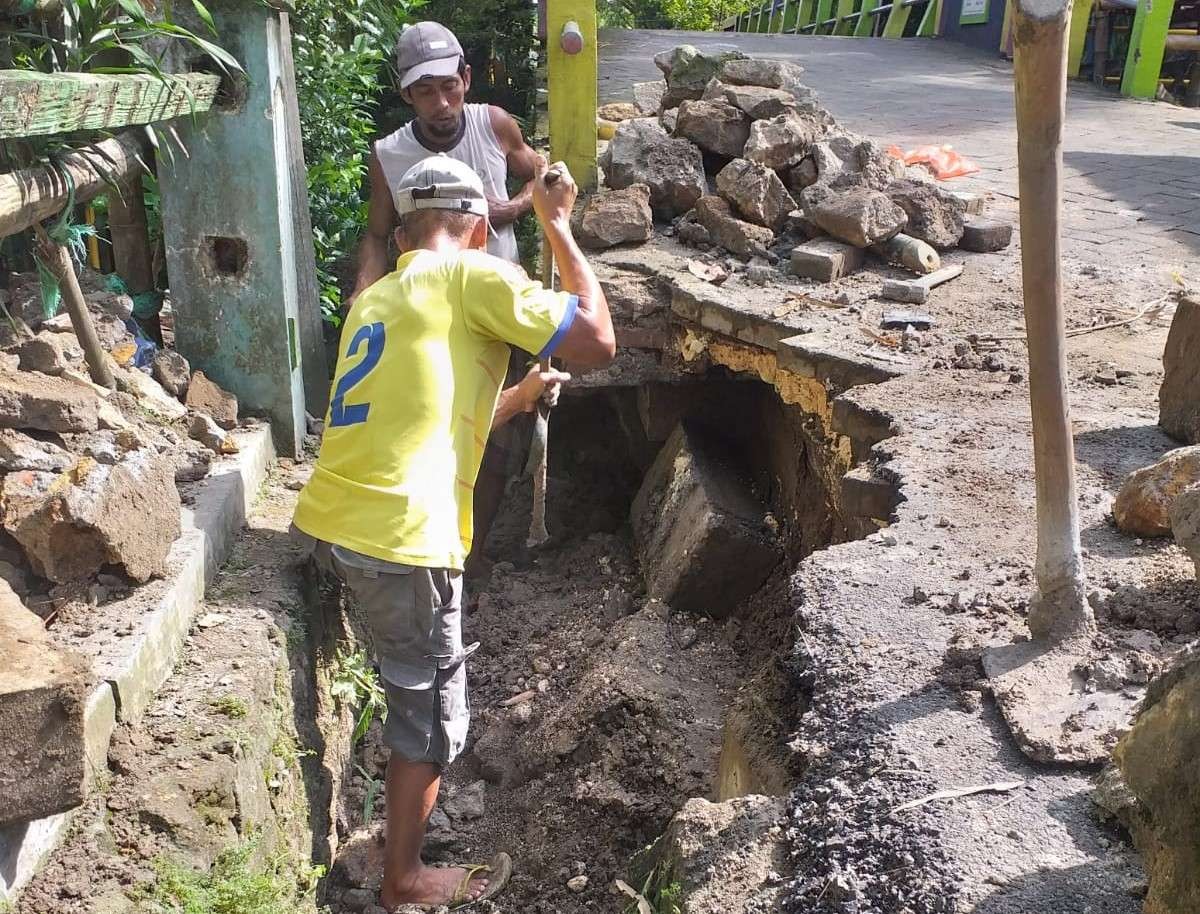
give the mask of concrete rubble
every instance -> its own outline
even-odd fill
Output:
[[[111,392],[92,383],[67,314],[44,317],[35,276],[13,275],[7,305],[14,319],[0,330],[0,535],[0,575],[44,616],[76,601],[102,602],[131,582],[144,582],[164,572],[168,553],[180,532],[180,485],[197,481],[208,474],[214,454],[189,438],[189,409],[179,398],[189,394],[198,408],[191,413],[217,430],[216,453],[231,453],[237,449],[227,428],[237,425],[236,400],[198,372],[192,377],[187,361],[171,348],[150,349],[136,337],[127,296],[105,290],[102,278],[85,269],[79,278],[97,333],[109,357],[117,388]],[[97,579],[114,577],[119,586],[96,585]]]
[[[783,556],[768,513],[717,441],[685,424],[680,424],[664,445],[646,475],[630,510],[633,530],[649,594],[678,610],[725,618],[736,611],[739,603],[759,588]]]
[[[575,215],[573,228],[575,236],[581,246],[588,249],[601,249],[624,243],[641,242],[648,239],[653,229],[653,219],[650,206],[650,188],[644,184],[634,184],[627,188],[591,196]]]
[[[665,79],[660,83],[638,83],[634,103],[600,113],[620,122],[600,161],[606,186],[618,191],[640,183],[649,187],[651,211],[662,231],[714,258],[726,253],[751,264],[746,277],[756,284],[768,284],[774,274],[788,272],[818,282],[832,282],[867,266],[868,254],[922,276],[939,268],[938,251],[959,250],[990,253],[1005,249],[1012,237],[1011,223],[980,216],[982,198],[950,191],[919,166],[911,167],[872,140],[844,129],[803,82],[803,68],[787,62],[749,58],[737,52],[705,54],[685,44],[655,56]],[[623,237],[621,230],[603,225],[603,219],[626,220],[623,211],[607,216],[588,206],[592,237]],[[861,252],[829,260],[829,251],[807,245],[832,241],[848,245]]]

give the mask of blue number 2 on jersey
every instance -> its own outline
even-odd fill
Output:
[[[378,363],[383,351],[385,340],[385,329],[382,321],[360,327],[350,342],[346,352],[346,358],[352,358],[365,342],[367,351],[361,361],[347,371],[338,379],[330,406],[330,427],[341,427],[366,422],[371,403],[345,404],[345,398],[352,388],[363,380]]]

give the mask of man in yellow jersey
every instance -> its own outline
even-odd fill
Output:
[[[545,162],[539,162],[532,201],[559,268],[563,290],[557,293],[529,280],[519,268],[487,253],[487,200],[480,178],[465,164],[439,154],[419,162],[404,174],[394,192],[399,256],[396,269],[358,296],[347,318],[320,455],[297,505],[294,526],[315,540],[313,558],[349,586],[371,629],[389,707],[383,736],[391,751],[386,780],[387,846],[380,903],[389,910],[401,904],[452,904],[494,895],[508,879],[512,861],[500,853],[489,867],[425,867],[420,855],[426,824],[436,800],[442,770],[463,748],[469,719],[465,660],[477,645],[463,647],[460,615],[461,573],[472,539],[472,495],[489,430],[535,405],[547,386],[567,378],[558,372],[536,373],[500,396],[510,345],[587,368],[609,363],[616,346],[604,293],[570,233],[569,220],[577,189],[563,165],[555,167],[564,177],[547,187]]]

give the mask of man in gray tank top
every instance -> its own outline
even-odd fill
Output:
[[[481,178],[488,200],[490,231],[487,252],[516,264],[519,259],[513,223],[532,208],[533,179],[541,157],[527,145],[514,118],[500,107],[464,102],[471,83],[471,71],[456,35],[439,23],[427,21],[407,27],[396,44],[396,65],[402,97],[413,109],[416,118],[374,144],[369,161],[369,222],[359,246],[356,283],[346,308],[359,293],[394,269],[389,256],[389,241],[398,220],[392,193],[407,170],[433,153],[444,153],[469,165]],[[475,490],[475,545],[467,570],[481,570],[481,552],[502,498],[508,476],[520,469],[532,432],[527,422],[513,420],[490,435]],[[498,409],[505,409],[505,401],[531,403],[558,375],[525,368],[527,357],[515,352]],[[509,174],[527,183],[511,200],[506,186]]]

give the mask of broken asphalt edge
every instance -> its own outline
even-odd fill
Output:
[[[108,745],[118,722],[137,721],[170,675],[206,589],[244,524],[275,455],[269,427],[264,424],[250,431],[235,433],[240,452],[219,462],[197,488],[193,508],[184,507],[181,514],[182,533],[167,556],[168,576],[134,593],[128,600],[142,600],[147,589],[154,591],[151,605],[139,614],[133,633],[127,638],[105,640],[117,651],[96,661],[93,670],[100,680],[88,697],[84,715],[85,747],[89,765],[88,785],[94,785],[107,766]],[[12,901],[65,836],[75,810],[0,829],[0,901]]]

